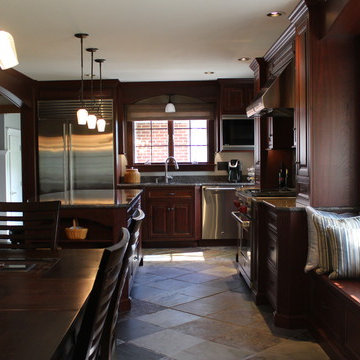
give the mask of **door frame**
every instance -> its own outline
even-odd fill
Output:
[[[10,144],[9,137],[12,136],[18,136],[20,140],[20,144],[22,143],[21,130],[19,129],[12,128],[8,127],[7,129],[6,127],[6,135],[5,139],[6,155],[5,160],[6,166],[5,164],[6,172],[6,201],[11,201],[11,193],[10,195],[11,187],[11,180],[10,173],[11,173],[9,157],[10,157],[9,144]],[[23,177],[21,172],[21,187],[22,189],[22,181]],[[23,194],[21,189],[21,198],[22,196],[23,198]],[[22,148],[21,150],[21,155],[22,153]],[[21,161],[22,159],[22,154],[21,156]],[[22,163],[21,165],[21,170],[22,168]]]

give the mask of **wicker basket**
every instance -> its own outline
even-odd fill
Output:
[[[73,219],[73,226],[68,228],[65,228],[65,232],[68,239],[71,240],[83,240],[85,239],[87,235],[88,229],[86,228],[79,227],[77,219]]]

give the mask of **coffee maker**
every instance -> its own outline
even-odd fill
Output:
[[[231,182],[241,182],[242,174],[242,167],[240,161],[236,159],[235,159],[228,161],[228,181]]]

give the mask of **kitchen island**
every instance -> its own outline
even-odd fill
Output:
[[[46,194],[40,196],[40,201],[46,201],[61,200],[59,228],[59,244],[61,247],[90,248],[105,247],[117,242],[119,238],[119,232],[122,227],[128,227],[131,220],[132,215],[137,208],[141,206],[141,189],[119,189],[115,190],[107,189],[101,189],[97,190],[75,190],[71,192],[62,192]],[[83,240],[79,239],[67,239],[64,228],[72,226],[74,218],[77,220],[80,226],[88,228],[87,238]]]

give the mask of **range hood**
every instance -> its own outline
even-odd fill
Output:
[[[261,90],[251,105],[246,108],[247,116],[251,117],[255,115],[262,115],[268,113],[274,116],[284,116],[291,117],[293,116],[294,100],[294,65],[292,61],[282,72],[280,75],[269,80]]]

